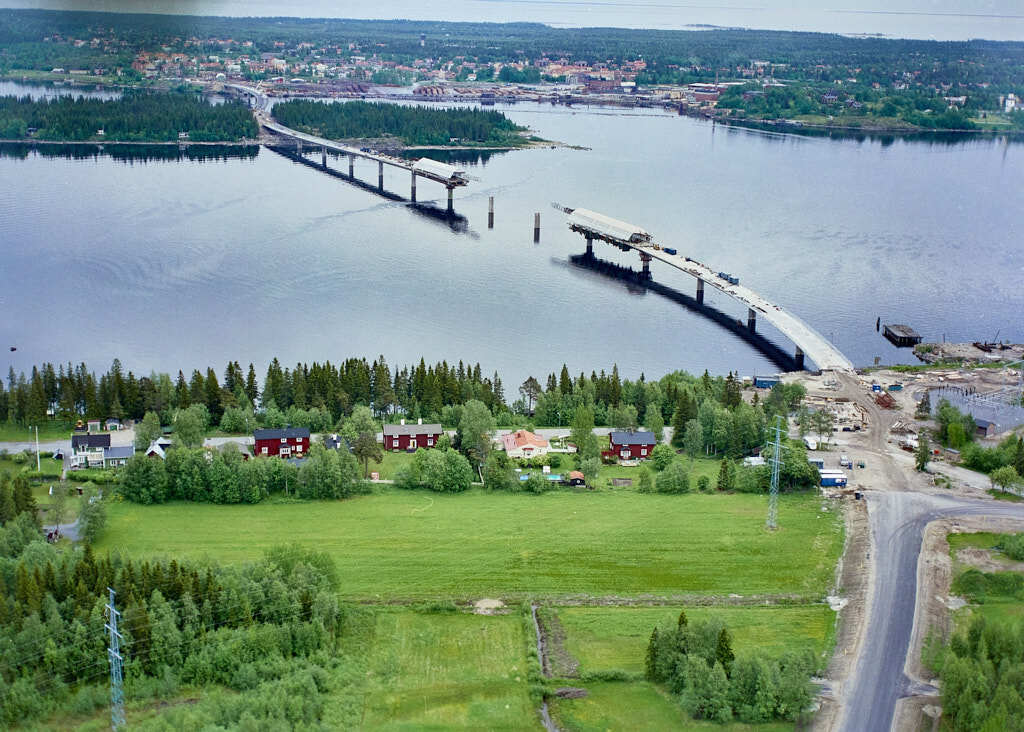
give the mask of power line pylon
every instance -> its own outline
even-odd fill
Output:
[[[108,587],[109,599],[107,607],[108,621],[105,626],[109,633],[108,657],[110,665],[111,701],[111,728],[115,731],[125,726],[123,686],[123,659],[120,652],[120,642],[123,638],[117,628],[117,622],[120,614],[115,608],[115,591]]]

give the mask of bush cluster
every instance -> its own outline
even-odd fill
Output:
[[[714,618],[690,625],[683,610],[675,627],[658,627],[653,630],[648,646],[645,664],[645,677],[654,682],[667,686],[693,718],[725,722],[737,719],[750,724],[778,720],[794,721],[804,717],[813,699],[810,678],[817,667],[812,653],[788,653],[774,660],[757,655],[746,655],[736,658],[732,649],[731,634],[721,620]]]

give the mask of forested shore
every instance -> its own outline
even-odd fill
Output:
[[[336,140],[394,137],[406,145],[517,147],[526,146],[530,141],[521,134],[527,129],[516,124],[500,112],[467,107],[439,109],[357,101],[341,103],[306,100],[290,100],[273,106],[273,116],[282,124],[312,134]]]
[[[258,136],[258,127],[250,110],[242,102],[211,103],[198,94],[172,92],[166,93],[129,92],[119,99],[105,100],[77,97],[59,97],[50,99],[10,96],[0,97],[0,139],[19,140],[30,138],[49,141],[132,142],[236,142]]]

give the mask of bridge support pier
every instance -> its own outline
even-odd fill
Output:
[[[756,311],[751,308],[748,308],[747,322],[747,326],[750,331],[753,332],[756,330]]]
[[[411,174],[411,201],[416,203],[416,173],[414,170]]]
[[[384,165],[382,161],[378,161],[378,188],[383,191],[384,183]]]
[[[322,166],[325,170],[327,167],[327,150],[325,146],[321,146],[322,160]]]
[[[589,258],[593,256],[593,237],[587,235],[586,240],[586,254]]]
[[[642,271],[641,275],[643,279],[651,279],[650,268],[650,263],[652,259],[652,256],[646,252],[640,251],[640,256],[642,264]]]
[[[697,279],[696,300],[697,304],[703,304],[704,300],[704,290],[705,284],[704,280],[698,277]]]
[[[797,345],[795,355],[795,364],[797,369],[800,370],[804,369],[805,366],[804,361],[804,354],[802,350]]]
[[[536,211],[534,218],[534,243],[538,243],[540,240],[540,213]]]
[[[297,139],[297,154],[301,156],[303,152],[302,147],[302,143],[301,139]]]
[[[451,186],[447,186],[447,209],[448,213],[453,213],[453,194],[454,188]]]
[[[494,220],[494,197],[490,195],[488,203],[488,228],[493,230]]]
[[[349,175],[350,179],[354,178],[354,155],[349,154]]]

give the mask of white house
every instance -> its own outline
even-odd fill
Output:
[[[550,448],[549,441],[542,437],[523,429],[503,435],[501,441],[509,458],[528,458],[540,456],[547,454]]]
[[[110,434],[77,434],[72,436],[72,454],[69,460],[69,467],[75,469],[89,467],[104,467],[104,451],[110,448]]]

